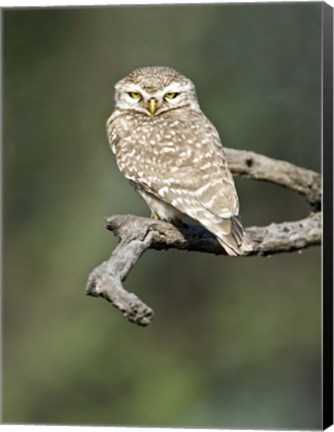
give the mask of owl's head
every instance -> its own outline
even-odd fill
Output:
[[[138,111],[150,116],[155,116],[167,111],[187,107],[198,110],[199,108],[194,84],[187,78],[170,67],[160,66],[138,68],[118,82],[115,87],[115,100],[117,109]]]

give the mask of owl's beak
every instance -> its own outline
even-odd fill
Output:
[[[148,105],[147,107],[150,113],[153,115],[156,113],[157,109],[157,100],[153,98],[152,98],[148,100]]]

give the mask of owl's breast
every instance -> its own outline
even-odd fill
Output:
[[[117,164],[122,173],[128,178],[135,181],[141,181],[145,176],[151,179],[162,172],[175,172],[180,169],[188,172],[190,168],[200,170],[205,166],[205,159],[211,158],[216,150],[212,146],[212,131],[206,130],[211,124],[202,121],[199,128],[200,117],[198,113],[189,111],[175,110],[156,116],[149,116],[131,111],[115,116],[108,124],[108,134],[110,143],[116,159]]]
[[[117,116],[108,126],[108,134],[109,140],[114,142],[114,154],[133,152],[144,152],[147,157],[149,153],[154,153],[169,140],[172,141],[176,134],[175,128],[179,123],[178,121],[174,122],[171,119],[160,116],[155,117],[146,115],[142,113],[130,112]]]

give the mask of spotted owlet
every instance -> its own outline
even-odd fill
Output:
[[[238,218],[239,210],[238,198],[233,178],[227,164],[223,148],[217,130],[200,109],[193,82],[171,68],[157,66],[136,69],[115,85],[115,110],[107,122],[107,135],[119,169],[135,188],[149,206],[152,217],[178,224],[185,214],[197,221],[214,234],[229,255],[239,255],[252,249],[251,240],[246,236]]]

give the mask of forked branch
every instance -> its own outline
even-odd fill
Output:
[[[173,248],[183,250],[213,253],[218,255],[226,253],[214,236],[204,228],[200,226],[185,226],[179,229],[169,223],[146,218],[127,215],[110,217],[106,219],[106,227],[121,240],[109,259],[101,264],[92,271],[89,277],[86,291],[88,295],[103,297],[119,309],[128,320],[139,325],[148,325],[151,321],[154,314],[153,310],[139,299],[136,295],[125,290],[122,285],[128,274],[142,254],[148,249],[164,250]],[[319,173],[299,167],[287,162],[272,159],[256,153],[231,149],[225,149],[230,169],[234,174],[275,183],[297,192],[304,196],[310,205],[312,213],[306,218],[295,222],[273,223],[264,227],[251,227],[244,229],[254,242],[254,250],[246,255],[270,255],[278,253],[296,251],[321,243],[322,229],[321,196],[321,177]]]

